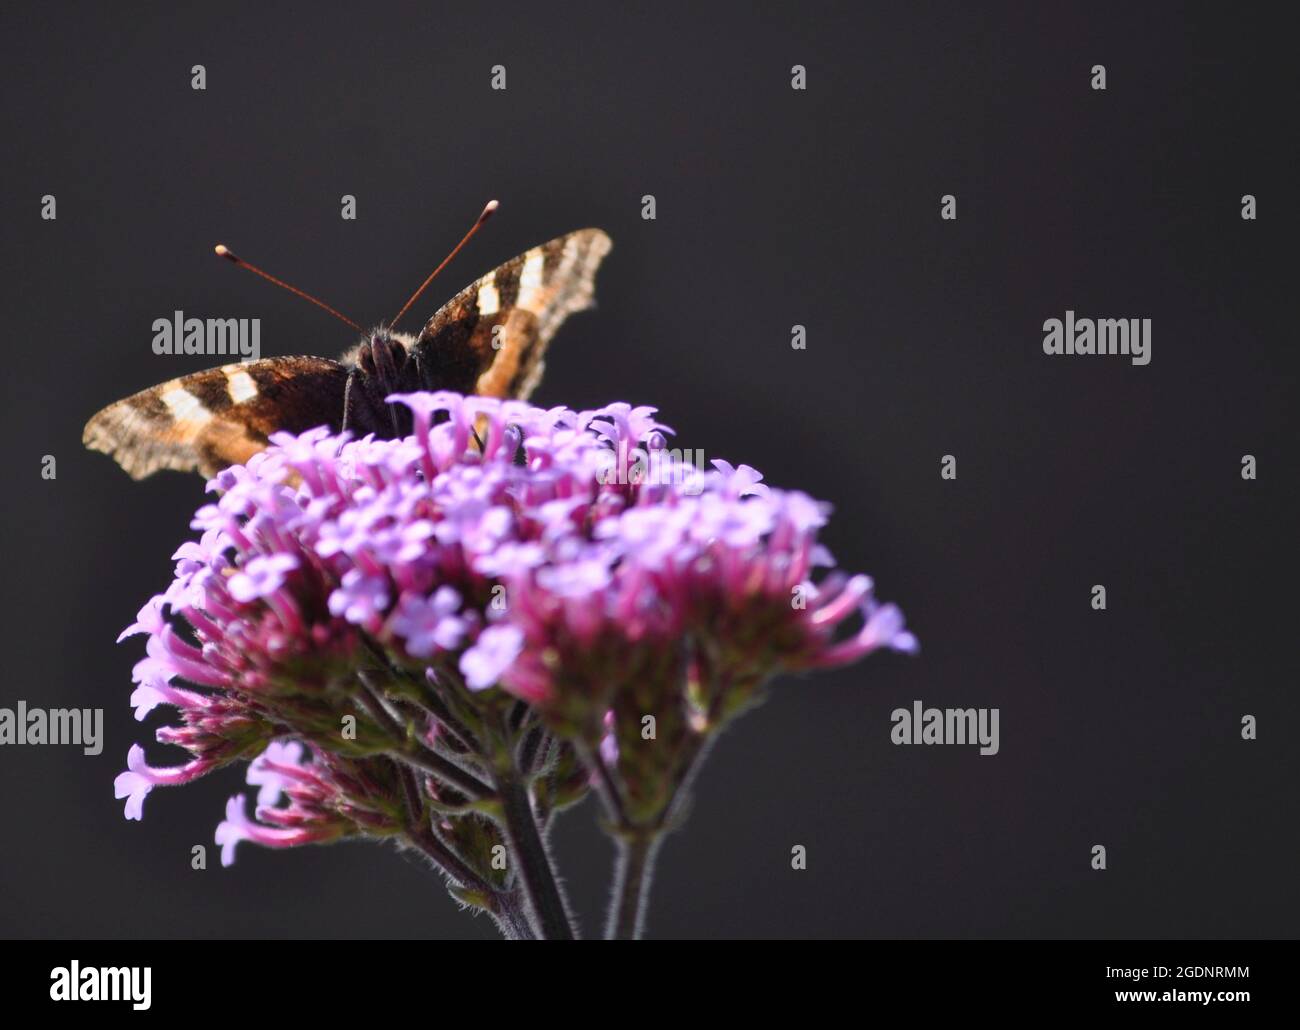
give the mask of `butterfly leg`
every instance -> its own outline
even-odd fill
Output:
[[[378,381],[378,376],[368,352],[359,356],[358,365],[349,371],[345,386],[344,407],[341,429],[350,430],[355,438],[371,433],[382,436],[386,418],[384,412],[389,411],[388,420],[392,415],[392,408],[384,403],[383,399],[388,392]]]
[[[355,400],[354,395],[354,388],[359,377],[359,370],[353,367],[348,373],[345,387],[341,431],[345,433],[351,428],[355,418],[354,407]]]
[[[377,335],[371,340],[370,349],[381,399],[387,405],[394,438],[402,436],[397,408],[386,401],[387,396],[401,388],[406,360],[406,351],[401,345],[385,336]]]

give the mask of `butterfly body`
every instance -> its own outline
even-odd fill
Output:
[[[232,464],[243,463],[266,446],[271,433],[281,430],[297,432],[323,425],[362,436],[394,437],[410,431],[409,412],[384,400],[390,393],[443,389],[501,397],[527,398],[542,375],[546,346],[564,319],[592,305],[595,272],[612,245],[604,231],[586,228],[535,247],[473,283],[442,306],[418,335],[399,333],[380,325],[338,360],[306,355],[227,365],[171,380],[110,405],[87,422],[82,441],[87,447],[110,454],[134,478],[143,478],[162,468],[196,470],[208,476]]]

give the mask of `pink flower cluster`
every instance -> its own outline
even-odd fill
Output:
[[[178,768],[151,768],[137,745],[116,785],[130,818],[140,818],[144,797],[155,786],[183,783],[234,760],[256,758],[252,771],[292,800],[287,809],[262,799],[254,823],[240,798],[233,801],[218,836],[224,849],[243,839],[269,844],[328,839],[346,832],[389,832],[387,812],[364,798],[350,808],[330,754],[361,757],[382,749],[366,738],[338,743],[338,719],[359,670],[379,655],[396,669],[457,680],[474,692],[497,688],[526,701],[560,734],[612,748],[607,719],[621,693],[677,695],[686,681],[707,711],[782,671],[842,665],[882,647],[911,652],[917,646],[894,605],[876,603],[869,578],[838,573],[817,538],[828,508],[802,493],[768,488],[754,469],[718,461],[705,471],[673,455],[653,409],[619,404],[583,412],[442,392],[394,396],[414,413],[415,433],[402,440],[351,439],[321,430],[273,436],[271,448],[209,482],[217,498],[198,511],[192,525],[201,535],[180,548],[172,586],[149,602],[125,634],[146,633],[146,656],[135,668],[137,718],[164,702],[179,710],[182,725],[159,730],[158,740],[184,747],[192,757]],[[304,765],[300,749],[287,738],[308,742],[315,757]]]

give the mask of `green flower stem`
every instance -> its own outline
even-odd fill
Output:
[[[539,830],[526,784],[514,775],[498,776],[497,787],[502,805],[502,824],[513,856],[519,867],[519,877],[542,939],[572,940],[575,936],[552,866],[548,850]]]
[[[485,896],[493,895],[492,887],[471,869],[457,856],[447,848],[431,833],[416,828],[410,834],[410,840],[423,852],[436,863],[453,879],[462,886]]]
[[[516,889],[506,892],[498,892],[493,899],[493,907],[490,912],[505,938],[517,940],[537,940],[537,934],[528,917],[528,908],[526,900],[520,890]]]
[[[534,726],[527,731],[517,748],[517,763],[519,768],[526,776],[533,773],[544,757],[547,748],[542,745],[549,746],[549,740],[544,730],[539,726]]]
[[[356,695],[362,706],[393,742],[395,746],[389,753],[392,758],[430,773],[455,787],[472,800],[481,800],[491,796],[493,788],[469,772],[423,745],[410,734],[387,707],[380,691],[364,671],[358,674],[360,685]]]
[[[615,777],[597,751],[584,748],[579,754],[595,774],[597,790],[605,807],[609,821],[606,829],[616,841],[618,849],[613,886],[605,925],[605,938],[612,940],[639,940],[643,931],[655,864],[664,838],[682,822],[689,797],[689,788],[701,766],[712,738],[701,736],[691,739],[679,753],[677,782],[667,800],[656,816],[645,822],[630,820]]]
[[[536,939],[536,934],[528,919],[526,902],[518,890],[502,891],[491,885],[466,863],[462,857],[433,831],[425,805],[410,768],[399,765],[399,776],[402,787],[408,839],[450,877],[482,899],[501,933],[509,939]]]
[[[474,801],[489,799],[494,795],[490,786],[449,760],[427,749],[418,746],[394,752],[392,756],[403,762],[427,772],[453,786]]]
[[[476,736],[451,710],[444,699],[439,696],[425,683],[419,704],[434,717],[443,728],[463,746],[471,750],[478,750],[479,742]]]
[[[627,828],[619,831],[618,843],[619,851],[605,934],[607,940],[639,940],[643,928],[656,857],[665,833],[659,828]]]
[[[410,841],[457,883],[471,891],[486,903],[486,910],[497,924],[503,935],[510,939],[535,939],[537,935],[528,919],[525,900],[518,890],[502,891],[494,888],[475,873],[430,832],[415,831],[410,834]]]
[[[380,690],[368,674],[362,672],[357,696],[361,704],[397,745],[389,755],[405,765],[426,771],[459,789],[473,801],[492,800],[517,869],[523,897],[488,888],[491,899],[489,909],[507,937],[574,940],[574,932],[533,807],[525,772],[516,763],[515,737],[524,735],[528,710],[522,703],[515,706],[504,721],[500,764],[492,785],[411,737],[389,709]],[[426,825],[411,834],[417,845],[454,877],[482,894],[483,881],[448,849]],[[435,709],[434,713],[461,741],[472,741],[476,738],[452,713],[443,700],[426,691],[424,701]],[[467,873],[476,881],[470,884],[464,878]]]

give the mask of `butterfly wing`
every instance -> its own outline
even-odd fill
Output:
[[[83,444],[113,457],[132,478],[141,479],[160,469],[196,470],[209,476],[264,449],[270,434],[278,430],[298,432],[321,425],[341,428],[350,366],[315,356],[297,356],[224,366],[175,379],[136,394],[99,411],[85,426]],[[435,314],[415,341],[407,344],[432,387],[500,397],[527,398],[542,375],[544,350],[568,315],[592,306],[595,274],[612,242],[600,229],[584,229],[533,248],[501,266],[457,294]]]
[[[573,232],[536,247],[504,264],[457,294],[435,314],[422,331],[412,349],[422,366],[431,371],[434,387],[489,396],[526,399],[541,378],[545,350],[555,332],[570,314],[586,309],[593,304],[595,272],[613,244],[605,232],[592,228]]]
[[[299,432],[321,425],[340,428],[348,370],[334,360],[311,356],[294,356],[224,366],[173,379],[112,404],[89,419],[82,436],[85,446],[111,455],[134,479],[141,479],[160,469],[197,470],[208,477],[235,463],[242,463],[266,447],[268,435],[279,430]]]

